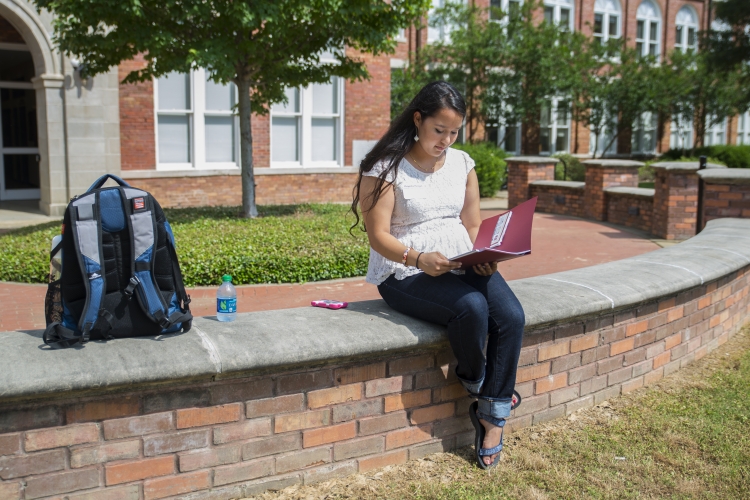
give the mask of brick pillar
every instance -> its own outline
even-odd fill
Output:
[[[750,169],[740,168],[714,169],[698,171],[698,175],[704,180],[703,200],[703,227],[707,221],[725,217],[750,218]]]
[[[651,232],[658,237],[669,240],[684,240],[696,235],[698,202],[698,162],[661,162],[652,165],[655,172],[655,184],[654,203]],[[722,168],[722,166],[709,164],[708,168]]]
[[[559,160],[551,157],[513,157],[506,158],[508,179],[508,206],[511,208],[529,199],[529,183],[533,181],[542,180],[554,180],[554,169]]]
[[[636,161],[613,159],[593,159],[584,161],[585,169],[585,189],[584,212],[587,217],[602,221],[607,220],[607,205],[605,189],[612,187],[638,187],[638,168],[645,164]]]

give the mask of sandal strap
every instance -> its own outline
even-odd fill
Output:
[[[484,448],[480,448],[479,453],[480,456],[490,456],[501,452],[503,448],[502,438],[501,442],[498,446],[491,448],[488,449]]]

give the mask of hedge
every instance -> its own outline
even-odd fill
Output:
[[[456,143],[452,147],[466,152],[475,162],[475,169],[478,179],[480,194],[482,198],[494,197],[501,187],[506,177],[506,163],[504,159],[507,155],[504,150],[489,142],[471,144],[460,144]]]
[[[750,145],[715,145],[713,146],[706,146],[690,150],[676,149],[671,149],[662,155],[660,160],[664,161],[669,160],[685,160],[698,161],[700,156],[705,156],[714,159],[730,168],[750,168]]]
[[[281,283],[304,282],[366,275],[369,253],[366,235],[358,229],[349,232],[353,219],[344,205],[298,205],[290,206],[258,207],[262,217],[255,219],[239,219],[237,207],[226,207],[165,210],[174,232],[181,266],[186,286],[218,286],[223,274],[232,274],[234,284]],[[60,230],[59,223],[49,223],[0,235],[0,280],[30,283],[46,283],[49,269],[49,248],[51,240]]]

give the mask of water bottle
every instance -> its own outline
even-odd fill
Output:
[[[51,248],[51,252],[55,252],[55,253],[51,255],[50,265],[49,283],[59,280],[61,276],[62,268],[62,246],[57,252],[54,251],[58,245],[62,240],[62,235],[57,235],[52,239]]]
[[[222,283],[217,292],[217,318],[219,321],[226,322],[234,321],[236,318],[236,290],[232,282],[232,278],[229,274],[222,277]]]

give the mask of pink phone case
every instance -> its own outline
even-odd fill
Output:
[[[332,300],[328,300],[322,299],[324,300],[315,300],[311,301],[311,305],[315,307],[320,307],[332,309],[337,309],[346,308],[349,304],[346,302],[336,301]]]

